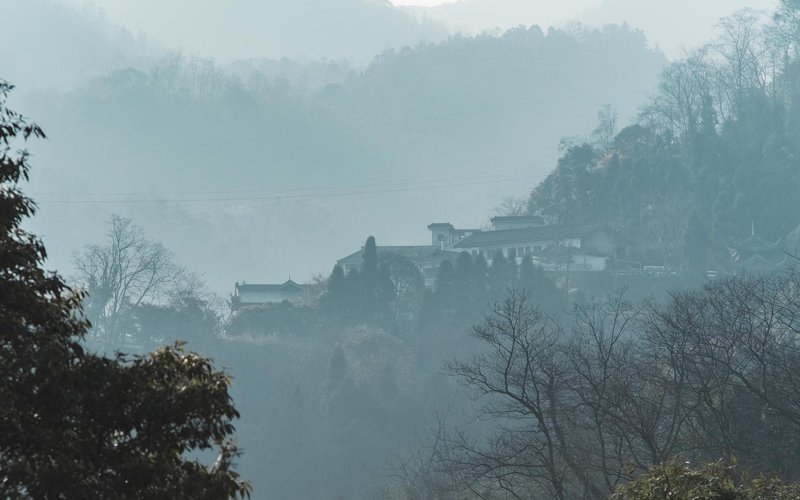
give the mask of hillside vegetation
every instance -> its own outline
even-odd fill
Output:
[[[612,113],[601,113],[601,120],[591,138],[567,145],[555,170],[532,191],[527,210],[551,219],[610,224],[617,231],[619,256],[647,263],[687,269],[734,269],[731,251],[756,238],[781,245],[791,251],[797,246],[796,235],[790,234],[800,223],[797,201],[800,178],[798,166],[800,135],[798,32],[798,6],[787,0],[779,12],[765,23],[755,12],[744,11],[722,22],[718,39],[667,67],[660,78],[657,92],[646,102],[638,118],[618,132]]]

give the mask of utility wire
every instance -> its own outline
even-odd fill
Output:
[[[452,187],[460,187],[485,184],[492,184],[526,180],[534,180],[537,176],[523,175],[515,176],[495,176],[450,183],[428,183],[424,185],[417,185],[389,187],[381,189],[361,189],[300,193],[277,193],[269,195],[232,197],[166,198],[161,197],[116,199],[50,199],[38,200],[38,204],[123,204],[146,203],[192,203],[215,202],[242,202],[293,199],[297,200],[310,199],[321,199],[348,196],[371,194],[380,194],[415,191],[422,191]]]

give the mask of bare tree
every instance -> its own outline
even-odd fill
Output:
[[[106,348],[122,346],[125,342],[125,322],[131,310],[146,301],[156,303],[166,300],[171,292],[176,292],[182,287],[196,287],[196,280],[174,262],[172,254],[161,244],[147,239],[142,228],[136,225],[129,219],[114,215],[111,219],[107,242],[103,245],[90,245],[74,256],[78,285],[88,292],[87,312],[93,323],[95,334]]]
[[[796,479],[797,443],[793,438],[800,429],[800,349],[800,278],[795,270],[775,275],[736,277],[716,282],[703,290],[676,294],[668,305],[654,311],[646,334],[652,346],[669,355],[669,370],[683,372],[681,381],[691,412],[689,420],[695,456],[740,463],[758,471],[787,474]]]
[[[598,112],[598,124],[591,134],[591,138],[594,145],[601,151],[606,152],[610,150],[613,145],[614,139],[617,133],[618,115],[617,111],[611,104],[604,104]]]
[[[449,363],[446,369],[466,386],[481,404],[477,420],[491,424],[491,434],[482,438],[465,426],[457,426],[443,438],[441,427],[436,436],[439,470],[479,498],[604,498],[620,484],[655,465],[675,459],[737,463],[754,472],[778,474],[788,480],[796,480],[800,474],[800,375],[800,271],[790,270],[781,274],[725,278],[698,290],[675,293],[664,305],[651,302],[637,305],[626,302],[622,294],[574,308],[571,330],[531,306],[527,293],[512,290],[505,301],[496,305],[483,324],[473,330],[486,349],[470,360]]]
[[[508,196],[502,200],[500,204],[492,210],[492,215],[497,216],[522,216],[527,214],[528,210],[528,197],[524,196]]]
[[[506,300],[496,306],[483,325],[474,328],[474,335],[488,345],[488,351],[467,362],[455,362],[448,365],[448,371],[477,393],[483,402],[480,415],[496,422],[500,429],[484,446],[458,431],[448,442],[449,455],[444,463],[454,471],[462,471],[462,482],[476,493],[490,487],[514,498],[527,498],[546,495],[553,498],[563,499],[576,497],[603,498],[609,489],[596,481],[593,471],[578,445],[587,436],[576,424],[582,403],[572,388],[574,372],[571,368],[565,331],[559,323],[540,312],[530,304],[527,292],[512,290]]]
[[[765,90],[767,85],[768,71],[766,66],[768,47],[764,34],[761,15],[750,9],[743,9],[731,16],[722,20],[719,26],[721,31],[720,42],[714,47],[724,62],[723,73],[732,97],[732,107],[739,110],[747,93],[756,89]]]
[[[454,362],[446,367],[479,397],[482,404],[479,417],[496,423],[495,433],[483,443],[461,429],[454,430],[443,447],[442,468],[475,494],[492,491],[516,498],[604,498],[621,483],[651,466],[662,462],[683,451],[691,406],[687,404],[682,372],[673,370],[640,339],[648,306],[627,303],[622,292],[586,306],[575,307],[571,332],[564,329],[561,324],[535,310],[525,292],[511,291],[509,297],[495,308],[483,324],[473,331],[488,347],[487,351],[467,362]]]

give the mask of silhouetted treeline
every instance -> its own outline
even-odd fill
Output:
[[[529,290],[535,302],[550,313],[560,314],[568,305],[564,294],[529,256],[505,258],[501,252],[494,255],[490,266],[482,256],[474,257],[465,252],[449,254],[444,257],[433,289],[425,289],[421,271],[408,257],[389,251],[379,253],[374,236],[370,236],[364,244],[361,265],[346,272],[336,264],[329,277],[301,303],[294,304],[287,302],[243,307],[232,315],[225,330],[231,335],[268,335],[278,333],[301,335],[323,335],[327,331],[360,325],[387,330],[402,339],[426,342],[434,338],[439,342],[451,336],[461,338],[474,321],[479,320],[489,305],[504,298],[511,288]],[[447,349],[440,345],[442,355],[447,355]]]
[[[329,277],[310,289],[306,298],[294,304],[287,302],[239,308],[225,324],[225,341],[215,346],[215,357],[238,368],[235,389],[247,425],[239,431],[251,443],[270,443],[269,447],[250,447],[247,463],[259,471],[255,464],[270,464],[270,491],[295,495],[334,491],[352,495],[382,480],[378,476],[366,478],[356,462],[382,469],[390,455],[411,450],[414,434],[445,401],[450,407],[463,408],[464,402],[454,390],[453,382],[441,373],[442,361],[476,352],[477,344],[468,335],[470,327],[481,320],[490,302],[503,299],[512,287],[525,287],[543,308],[557,315],[567,307],[562,291],[528,259],[507,259],[497,254],[490,265],[481,257],[472,258],[468,253],[453,254],[440,268],[435,289],[426,290],[420,269],[405,256],[379,249],[373,236],[365,241],[360,264],[345,271],[337,264]],[[306,477],[308,466],[323,471],[310,481]],[[358,456],[354,464],[337,458]]]

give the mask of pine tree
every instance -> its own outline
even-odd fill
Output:
[[[455,293],[456,287],[456,277],[455,270],[450,260],[444,260],[441,264],[438,271],[436,286],[436,294],[442,303],[443,302],[449,303]]]
[[[504,257],[502,250],[498,250],[493,257],[491,265],[489,269],[489,284],[491,296],[494,300],[498,300],[504,297],[509,287],[513,286],[517,273],[515,262]]]
[[[374,236],[369,236],[365,243],[362,255],[362,265],[361,269],[362,275],[365,281],[368,282],[377,280],[378,270],[378,258],[376,241]]]

